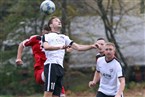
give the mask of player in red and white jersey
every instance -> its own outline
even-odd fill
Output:
[[[33,54],[35,62],[34,67],[34,75],[36,83],[41,84],[45,83],[44,82],[44,73],[43,75],[44,69],[44,63],[46,59],[45,54],[43,51],[41,39],[41,36],[39,35],[34,35],[32,36],[28,39],[25,40],[20,43],[18,48],[17,55],[16,64],[18,65],[22,65],[23,63],[22,59],[21,56],[22,58],[22,53],[24,48],[30,46],[32,49]],[[42,31],[42,35],[49,32],[46,30],[48,29],[47,25],[45,25]]]
[[[21,65],[23,64],[22,57],[22,53],[24,48],[27,47],[31,47],[32,49],[33,54],[35,62],[34,65],[34,75],[36,83],[40,84],[44,84],[45,81],[44,76],[44,63],[46,59],[45,53],[44,53],[42,45],[42,36],[40,36],[45,34],[48,33],[49,30],[47,25],[45,25],[43,29],[41,35],[36,35],[31,36],[30,38],[25,40],[20,43],[18,48],[17,55],[16,63],[17,65]],[[65,91],[63,86],[62,88],[61,95],[65,95]]]

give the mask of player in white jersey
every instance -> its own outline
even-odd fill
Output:
[[[97,51],[96,56],[96,63],[98,59],[99,58],[105,56],[104,52],[105,50],[105,46],[106,42],[104,38],[98,38],[96,42],[98,45],[99,43],[99,49],[97,49],[96,53]],[[94,73],[92,74],[92,78],[93,76],[95,77],[97,77],[93,75],[96,73]],[[94,72],[96,71],[95,69],[95,65],[94,68],[93,66]]]
[[[123,93],[125,86],[125,79],[121,65],[117,59],[116,60],[115,53],[115,48],[114,44],[109,42],[110,43],[106,43],[105,48],[105,56],[103,57],[98,58],[96,66],[96,69],[95,74],[93,80],[89,82],[89,87],[96,85],[96,84],[100,79],[100,82],[98,92],[96,96],[97,97],[123,97]]]
[[[105,47],[105,43],[106,43],[104,38],[98,38],[96,42],[98,45],[99,43],[99,49],[97,51],[96,58],[96,62],[98,58],[106,55],[104,53],[105,49],[104,51]]]
[[[44,66],[44,74],[46,79],[44,87],[45,87],[44,92],[44,97],[59,97],[61,91],[62,83],[62,79],[64,74],[63,59],[64,61],[65,49],[69,47],[70,47],[75,50],[82,51],[83,51],[99,47],[97,44],[87,45],[81,45],[74,42],[67,36],[60,33],[62,25],[60,19],[57,17],[53,17],[49,20],[48,25],[51,31],[49,34],[45,34],[43,38],[44,43],[43,44],[45,51],[45,55],[49,58],[45,61]]]

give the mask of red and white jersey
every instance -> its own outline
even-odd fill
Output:
[[[35,60],[35,64],[34,67],[41,66],[45,65],[43,64],[36,64],[41,62],[39,61],[45,61],[46,59],[45,54],[43,50],[42,45],[41,36],[37,35],[34,35],[30,37],[30,38],[23,41],[23,45],[24,47],[31,46],[33,54]]]

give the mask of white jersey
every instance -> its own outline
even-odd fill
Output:
[[[99,91],[107,95],[116,95],[117,92],[119,88],[120,83],[118,78],[121,77],[123,77],[124,76],[122,70],[121,64],[114,58],[113,60],[107,62],[105,59],[105,56],[103,57],[98,58],[97,62],[96,67],[97,72],[99,72],[101,76],[100,81],[100,83],[98,91]]]
[[[44,40],[46,43],[47,41],[49,45],[55,46],[59,46],[60,44],[60,46],[67,45],[67,46],[71,44],[72,40],[69,39],[69,37],[62,34],[52,33],[47,33],[49,34],[45,34],[44,36]],[[45,50],[45,54],[47,59],[44,64],[45,65],[49,63],[55,63],[61,65],[63,68],[63,61],[65,53],[65,50],[64,49],[60,49],[58,50],[50,50],[52,51],[48,50]]]

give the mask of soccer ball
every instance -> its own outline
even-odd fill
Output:
[[[55,10],[55,6],[54,2],[53,2],[50,0],[46,0],[42,2],[40,6],[40,11],[48,15],[52,14]]]

